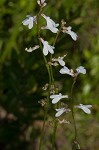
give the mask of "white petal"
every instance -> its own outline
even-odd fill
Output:
[[[48,29],[52,31],[53,33],[57,33],[58,31],[58,29],[54,27],[49,27]]]
[[[43,53],[45,56],[48,55],[48,49],[46,45],[44,45],[43,49]]]
[[[45,1],[46,0],[41,0],[41,4],[43,4]]]
[[[51,19],[49,18],[51,17],[47,17],[46,19],[47,23],[47,25],[49,28],[53,26],[54,28],[55,26],[55,22]]]
[[[56,95],[51,95],[50,97],[51,99],[59,97],[59,94],[54,94]]]
[[[25,48],[25,51],[30,52],[31,52],[39,48],[40,46],[39,45],[35,45],[32,49],[31,46],[28,50],[28,48]]]
[[[82,66],[79,67],[75,70],[79,73],[86,74],[86,69]]]
[[[65,66],[65,62],[61,59],[58,59],[58,61],[61,66]]]
[[[61,98],[68,98],[68,95],[62,95]]]
[[[90,109],[85,106],[81,106],[81,108],[85,113],[90,114],[91,113]]]
[[[30,52],[34,51],[33,50],[30,46],[29,50],[28,48],[25,48],[25,51]]]
[[[68,74],[70,70],[66,67],[64,66],[59,72],[62,74]]]
[[[65,112],[65,109],[63,109],[59,111],[55,114],[55,117],[59,117],[61,115]]]
[[[28,25],[29,23],[29,19],[24,19],[26,20],[22,21],[23,25]]]
[[[54,104],[55,104],[59,101],[60,101],[61,98],[59,97],[55,98],[52,100],[53,105]]]
[[[71,34],[70,34],[73,40],[76,41],[77,39],[77,34],[75,32],[71,31]]]
[[[91,106],[93,105],[86,105],[80,104],[79,106],[75,106],[75,108],[79,108],[82,109],[85,113],[90,114],[91,112],[89,108],[93,107]]]
[[[72,27],[71,29],[71,26],[70,26],[66,28],[66,32],[64,29],[64,33],[65,32],[71,36],[74,41],[76,41],[78,36],[77,35],[75,32],[71,31]]]
[[[49,45],[48,46],[48,51],[52,54],[54,54],[53,48]]]
[[[33,21],[31,19],[28,26],[28,27],[30,30],[33,26]]]
[[[42,14],[42,16],[46,19],[47,25],[46,27],[43,27],[43,29],[48,29],[52,31],[53,33],[57,33],[59,31],[57,30],[59,29],[55,28],[59,26],[59,24],[55,24],[55,23],[51,18],[46,16],[47,15]]]

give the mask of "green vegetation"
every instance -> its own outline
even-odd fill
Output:
[[[15,0],[11,1],[7,0],[0,0],[0,150],[37,150],[44,115],[44,109],[38,101],[43,100],[46,96],[46,92],[41,89],[48,81],[48,74],[44,63],[42,54],[40,50],[37,50],[32,53],[27,53],[25,50],[26,47],[32,47],[37,44],[37,35],[36,26],[34,25],[33,29],[29,30],[27,27],[22,25],[22,21],[25,19],[26,15],[37,15],[39,8],[35,0]],[[99,5],[98,0],[63,0],[59,1],[53,0],[47,0],[47,5],[44,9],[45,14],[51,17],[56,23],[60,23],[62,18],[67,22],[67,26],[71,25],[73,29],[78,35],[79,39],[75,42],[71,39],[69,35],[60,35],[57,41],[55,48],[55,56],[67,54],[65,58],[66,64],[69,68],[76,68],[82,64],[87,70],[87,75],[81,75],[76,83],[74,90],[74,94],[75,104],[81,103],[86,104],[93,104],[91,115],[84,114],[81,110],[75,111],[75,115],[78,133],[78,137],[80,145],[83,150],[99,150],[99,81],[99,26],[98,11]],[[59,125],[57,131],[56,150],[71,150],[71,141],[73,137],[73,129],[72,125],[65,124],[63,125]],[[60,90],[64,93],[70,94],[72,79],[65,75],[61,76],[59,72],[58,66],[56,69],[53,69],[54,73],[54,77],[57,85]],[[48,111],[48,121],[45,128],[45,132],[42,150],[51,150],[50,146],[52,135],[52,127],[51,118],[55,113],[53,108],[52,111]],[[43,36],[48,38],[46,39],[51,43],[53,43],[55,36],[53,36],[51,32],[47,30],[43,31]],[[40,22],[44,23],[43,18]],[[69,116],[65,119],[69,120]]]

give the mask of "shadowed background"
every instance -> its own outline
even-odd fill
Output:
[[[26,27],[22,25],[22,21],[26,18],[26,15],[35,15],[39,12],[39,7],[36,2],[36,0],[0,0],[0,150],[22,150],[20,149],[29,150],[37,150],[38,141],[40,134],[43,118],[44,112],[44,108],[37,102],[46,97],[46,92],[43,91],[42,88],[48,81],[48,74],[44,63],[42,54],[40,48],[32,53],[27,53],[25,50],[26,47],[32,47],[37,44],[37,35],[36,26],[34,25],[33,29],[29,30],[27,26]],[[78,133],[78,137],[82,150],[99,150],[99,33],[99,26],[98,11],[99,5],[98,0],[84,0],[80,1],[76,0],[62,0],[60,1],[52,0],[47,1],[47,5],[44,9],[44,13],[52,18],[56,23],[60,23],[62,19],[66,20],[67,26],[72,26],[72,30],[76,32],[78,36],[78,40],[74,42],[69,35],[64,34],[60,34],[57,42],[55,48],[55,53],[54,57],[61,56],[68,54],[65,58],[66,66],[74,69],[81,65],[87,69],[87,75],[80,75],[75,86],[74,91],[74,98],[75,104],[83,103],[84,104],[92,104],[92,114],[88,115],[80,110],[75,110],[75,115]],[[72,125],[59,125],[58,128],[56,144],[57,150],[62,150],[71,149],[71,142],[73,138],[73,129]],[[69,94],[71,88],[72,82],[72,78],[67,75],[63,75],[59,74],[60,67],[53,68],[56,84],[62,93]],[[47,123],[44,136],[43,150],[50,150],[51,137],[52,129],[51,125]],[[42,35],[44,39],[48,41],[52,44],[55,38],[56,33],[55,35],[48,30],[42,31]],[[48,113],[50,121],[51,116],[54,116],[55,112],[52,108]],[[44,19],[40,21],[45,24]],[[68,121],[70,119],[68,115],[67,117]]]

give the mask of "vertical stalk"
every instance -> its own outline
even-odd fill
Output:
[[[53,43],[53,46],[55,46],[56,42],[61,31],[61,27],[62,28],[61,26],[57,34]],[[54,80],[52,67],[50,64],[50,69],[52,81],[53,85],[54,84]],[[51,62],[52,59],[52,55],[51,53],[50,60]]]
[[[71,89],[71,110],[73,121],[74,129],[75,137],[74,135],[74,140],[78,139],[77,138],[77,132],[75,119],[74,112],[74,107],[73,94],[73,89],[76,82],[77,77],[74,77],[74,79]]]
[[[39,144],[39,148],[37,149],[41,150],[43,136],[45,125],[47,116],[49,101],[50,88],[51,84],[51,76],[50,69],[46,58],[43,54],[43,58],[48,72],[49,78],[49,90],[47,98],[47,103],[44,115],[44,119],[42,128],[41,133]],[[40,39],[39,41],[40,35],[40,31],[39,18],[42,12],[42,8],[40,8],[40,10],[37,16],[37,29],[38,39],[41,51],[42,51],[42,46]],[[43,53],[44,52],[42,52],[42,53]]]
[[[57,129],[58,122],[55,121],[53,133],[52,142],[52,150],[54,150],[55,146],[56,133]]]
[[[52,150],[54,150],[55,146],[56,133],[57,129],[58,122],[55,121],[53,133],[53,135],[52,139],[53,137],[52,142]],[[61,31],[61,27],[62,28],[61,26],[56,36],[54,41],[53,45],[54,47],[56,43],[59,35]],[[52,67],[50,64],[50,69],[52,77],[52,81],[54,85],[54,80]],[[51,53],[50,62],[52,59],[52,55]],[[58,107],[56,104],[56,109]]]

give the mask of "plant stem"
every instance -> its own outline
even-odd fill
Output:
[[[73,94],[73,89],[76,82],[77,77],[74,77],[74,79],[71,89],[71,111],[73,120],[74,130],[75,135],[74,140],[76,140],[77,136],[77,132],[75,119],[74,112],[74,107]]]
[[[53,137],[52,142],[52,150],[54,150],[55,146],[56,133],[57,129],[58,122],[55,121],[53,133],[53,135],[52,139]],[[61,31],[61,27],[62,28],[61,26],[56,36],[54,41],[53,45],[54,47],[56,43],[59,35]],[[54,85],[54,80],[52,67],[50,64],[50,70],[52,78],[52,81]],[[52,55],[51,53],[50,62],[52,59]],[[56,106],[57,108],[57,105]]]
[[[43,135],[45,126],[47,115],[49,103],[49,96],[50,92],[51,80],[51,75],[50,70],[46,57],[43,55],[43,58],[48,72],[49,78],[49,89],[47,97],[47,102],[45,111],[44,115],[44,119],[42,128],[41,133],[39,144],[39,150],[41,150]],[[41,42],[39,38],[40,38],[40,31],[39,18],[42,12],[42,8],[41,8],[37,16],[37,27],[38,39],[41,51],[42,51],[42,46]],[[43,54],[43,52],[41,53]]]
[[[58,122],[55,121],[54,129],[53,132],[52,145],[52,150],[54,150],[55,146],[56,133]]]
[[[44,130],[46,121],[48,109],[49,101],[49,94],[47,97],[47,105],[45,111],[43,124],[41,133],[39,146],[39,150],[41,150],[42,141]]]

